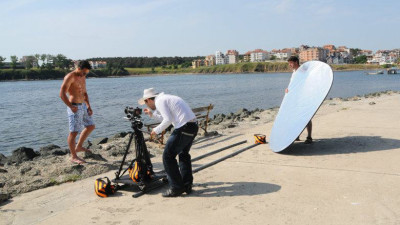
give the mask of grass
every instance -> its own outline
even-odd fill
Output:
[[[182,68],[172,69],[159,67],[151,68],[124,68],[132,75],[155,74],[171,74],[194,73],[206,73],[210,74],[217,73],[255,73],[260,72],[264,73],[273,72],[291,72],[287,62],[260,62],[256,63],[246,62],[248,63],[243,63],[220,65],[210,66],[208,67],[204,66],[196,68]],[[331,65],[332,69],[336,71],[359,70],[367,70],[382,69],[382,67],[378,65],[356,64],[347,64],[343,65]]]

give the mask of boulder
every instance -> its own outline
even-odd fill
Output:
[[[7,157],[4,155],[0,153],[0,164],[2,165],[6,164],[7,161]]]
[[[69,150],[65,149],[61,149],[59,146],[52,144],[41,148],[40,147],[40,151],[39,151],[41,156],[56,155],[58,155],[59,156],[68,154]]]
[[[115,134],[112,138],[112,139],[116,139],[123,138],[127,135],[129,134],[126,132],[122,132]]]
[[[98,145],[107,143],[108,139],[107,137],[99,137],[101,138],[97,138],[92,141],[93,146],[94,145]]]
[[[11,156],[9,159],[9,161],[17,163],[22,163],[22,162],[31,160],[36,157],[39,156],[32,148],[21,147],[13,151]]]
[[[0,203],[6,201],[11,198],[9,194],[6,194],[0,193]]]
[[[235,113],[236,116],[240,116],[244,113],[248,115],[249,113],[249,111],[245,108],[243,108],[239,110]]]

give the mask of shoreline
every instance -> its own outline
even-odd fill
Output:
[[[0,194],[3,195],[2,201],[18,195],[47,187],[75,181],[91,177],[117,169],[119,161],[124,153],[128,140],[128,136],[126,132],[122,132],[111,136],[97,138],[85,143],[84,147],[88,147],[94,154],[82,153],[78,153],[89,163],[82,165],[73,164],[69,162],[69,150],[52,144],[42,147],[37,151],[27,148],[19,148],[15,150],[11,156],[6,157],[0,153],[0,185],[3,189]],[[197,138],[202,139],[209,137],[220,135],[224,136],[241,133],[241,129],[247,129],[253,126],[272,123],[278,111],[279,107],[264,109],[256,109],[251,111],[243,109],[225,114],[216,114],[210,119],[208,129],[209,133],[206,137],[203,132],[200,132]],[[370,101],[368,105],[375,105],[374,99],[378,100],[385,96],[400,95],[400,91],[385,91],[347,98],[336,98],[326,99],[321,107],[336,107],[342,104],[355,104],[361,100]],[[163,151],[163,147],[156,143],[150,142],[146,143],[153,160],[155,157],[159,161]],[[320,109],[317,113],[315,117],[319,116],[326,109]],[[164,140],[168,139],[168,132]],[[346,108],[342,108],[339,110],[346,110]],[[149,136],[145,134],[146,140]]]
[[[285,70],[280,70],[276,71],[254,72],[181,72],[169,73],[171,72],[165,73],[150,73],[121,75],[116,75],[97,77],[89,76],[88,79],[114,78],[135,77],[145,77],[159,76],[186,75],[203,75],[208,74],[212,75],[215,74],[219,75],[228,74],[226,75],[235,74],[261,74],[282,73],[292,73],[291,71]],[[63,80],[63,78],[56,78],[54,79],[22,79],[4,80],[0,80],[0,82],[6,82],[27,81],[37,81],[58,80]],[[333,72],[343,72],[364,71],[370,71],[378,69],[379,68],[371,69],[339,69],[333,69],[332,67]],[[390,75],[388,74],[381,74],[384,75]],[[384,70],[384,68],[381,69]]]

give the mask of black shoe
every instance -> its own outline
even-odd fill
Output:
[[[176,197],[182,195],[182,194],[184,191],[185,190],[175,189],[169,188],[171,189],[169,189],[161,195],[164,197]]]
[[[313,139],[311,137],[307,137],[306,141],[303,143],[308,144],[312,144],[313,143]]]
[[[192,184],[188,184],[190,185],[186,185],[185,184],[184,191],[186,194],[190,194],[192,191]]]

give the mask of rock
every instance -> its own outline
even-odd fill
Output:
[[[27,174],[30,176],[37,176],[41,175],[41,174],[40,170],[36,169],[34,169],[30,170]]]
[[[8,171],[4,169],[1,169],[0,167],[0,173],[7,173]]]
[[[61,149],[59,146],[51,144],[52,145],[50,145],[40,148],[40,152],[39,150],[41,156],[56,155],[60,156],[68,154],[69,150],[67,149]]]
[[[10,195],[8,194],[4,194],[0,193],[0,202],[3,202],[8,200],[9,198],[10,200]]]
[[[21,175],[25,175],[24,174],[32,169],[32,167],[28,165],[21,167],[19,171]]]
[[[13,151],[11,156],[9,159],[11,162],[20,163],[31,160],[36,157],[39,156],[32,148],[21,147]]]
[[[112,156],[119,156],[124,155],[126,149],[124,148],[122,148],[115,146],[109,151],[109,155]],[[131,146],[131,150],[132,152],[132,148]]]
[[[116,139],[123,138],[129,133],[125,132],[121,132],[116,134],[115,134],[112,139]]]
[[[88,159],[88,158],[96,160],[101,161],[107,162],[108,161],[99,154],[85,152],[85,154],[84,159]]]
[[[333,106],[337,104],[335,103],[329,103],[329,105]]]
[[[229,128],[233,128],[237,126],[234,124],[230,124],[226,127]]]
[[[5,184],[4,182],[0,182],[0,188],[3,188]]]
[[[6,156],[0,153],[0,164],[4,165],[5,164],[6,164],[8,160]]]
[[[93,140],[92,144],[94,145],[98,145],[107,143],[108,139],[107,137],[99,137],[101,138],[97,138]]]
[[[248,116],[249,112],[247,109],[243,108],[239,110],[235,113],[235,115],[240,116],[244,113],[246,114],[246,112]]]
[[[369,102],[369,105],[375,105],[377,103],[373,102]]]
[[[92,146],[92,142],[91,144],[90,140],[86,140],[88,141],[85,141],[83,145],[81,146],[87,149],[88,149]]]

